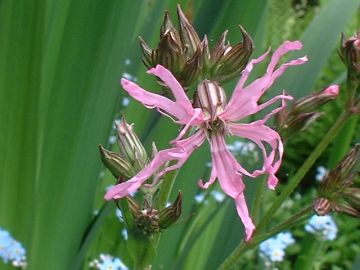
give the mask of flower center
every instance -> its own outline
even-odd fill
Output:
[[[194,107],[201,108],[204,114],[208,121],[216,121],[219,114],[223,111],[226,104],[226,95],[224,90],[217,82],[208,80],[203,80],[198,86],[194,96]]]
[[[194,107],[201,108],[206,120],[204,126],[204,128],[210,132],[224,132],[224,122],[217,116],[224,110],[226,103],[226,95],[224,90],[217,82],[208,80],[203,80],[198,86],[194,96]]]

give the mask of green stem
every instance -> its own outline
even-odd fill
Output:
[[[265,215],[260,223],[257,227],[257,233],[262,231],[268,224],[274,215],[281,205],[289,196],[296,188],[305,175],[313,165],[329,144],[336,136],[345,124],[351,115],[351,112],[347,111],[343,112],[335,123],[322,139],[315,149],[293,177],[291,178],[289,182],[281,193],[277,198]]]
[[[255,237],[249,242],[242,242],[233,252],[223,263],[217,270],[225,270],[234,268],[238,262],[240,257],[247,251],[257,246],[258,244],[272,236],[286,229],[288,229],[297,224],[307,217],[309,213],[310,213],[312,209],[312,204],[299,211],[282,223],[272,229],[268,232],[261,235]]]
[[[276,226],[266,233],[257,237],[253,237],[257,244],[272,236],[297,224],[304,219],[306,219],[311,212],[313,207],[314,206],[310,205],[302,209],[292,216],[282,223]]]
[[[335,137],[345,124],[352,114],[351,112],[347,110],[341,114],[335,123],[322,139],[315,149],[293,177],[291,179],[284,189],[274,202],[270,208],[266,213],[259,225],[258,225],[254,234],[254,237],[261,233],[271,220],[274,215],[281,205],[289,196],[296,188],[302,179],[312,166],[321,154]],[[220,269],[231,269],[238,261],[244,249],[248,246],[254,246],[253,242],[245,244],[241,243],[234,250],[230,255],[224,262]]]
[[[155,207],[157,209],[161,209],[165,208],[166,204],[168,201],[175,182],[179,170],[174,170],[167,173],[164,178],[159,191],[159,194],[156,200]],[[160,233],[158,233],[158,234],[154,236],[154,241],[153,239],[154,246],[156,249],[158,245],[160,240]]]
[[[258,222],[260,215],[261,203],[266,186],[266,185],[265,181],[260,181],[257,183],[259,183],[257,188],[256,191],[252,209],[251,213],[252,217],[254,223],[258,223]],[[262,180],[261,178],[260,180]]]
[[[294,270],[313,270],[315,265],[316,264],[320,254],[321,254],[323,249],[324,244],[324,240],[320,241],[317,239],[312,235],[308,235],[308,237],[304,239],[304,240],[301,245],[302,249],[302,251],[300,255],[297,259],[294,268]]]

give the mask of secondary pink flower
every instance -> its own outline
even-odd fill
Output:
[[[165,68],[159,65],[148,71],[161,79],[171,90],[175,99],[171,100],[165,97],[147,91],[129,80],[122,79],[121,83],[124,89],[133,97],[149,108],[155,108],[165,115],[175,118],[176,122],[185,126],[176,139],[172,141],[173,148],[160,151],[148,165],[135,176],[129,180],[112,187],[105,195],[106,200],[121,198],[136,190],[147,180],[169,161],[178,161],[174,164],[167,167],[154,177],[153,184],[157,182],[161,176],[167,172],[181,167],[191,154],[198,147],[207,139],[210,143],[212,159],[212,169],[209,181],[204,184],[200,179],[199,184],[202,188],[208,188],[217,178],[224,192],[235,200],[237,211],[245,227],[246,240],[250,239],[255,227],[251,219],[243,193],[245,186],[242,180],[243,175],[254,177],[264,174],[268,174],[268,188],[274,189],[278,181],[275,175],[281,163],[283,152],[283,147],[280,136],[277,132],[265,125],[266,121],[274,114],[284,107],[284,103],[260,120],[247,124],[237,122],[244,118],[254,114],[267,107],[279,100],[292,99],[289,95],[278,95],[262,104],[258,104],[259,100],[274,82],[288,67],[302,64],[307,61],[306,57],[296,59],[275,68],[281,56],[292,50],[298,50],[302,48],[302,44],[298,41],[292,42],[286,41],[273,54],[264,76],[245,86],[246,81],[255,64],[264,61],[269,51],[258,58],[250,61],[244,70],[228,104],[226,104],[225,92],[216,82],[205,80],[198,86],[196,97],[193,104],[187,97],[183,88],[171,73]],[[258,145],[262,152],[263,158],[263,167],[251,173],[241,166],[227,148],[224,136],[230,134],[249,139]],[[183,137],[190,126],[196,131],[185,140]],[[271,151],[267,151],[265,143],[270,146]]]

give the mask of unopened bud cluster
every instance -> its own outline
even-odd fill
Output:
[[[317,111],[321,106],[330,101],[335,99],[339,93],[339,85],[332,85],[321,91],[316,93],[311,94],[295,102],[292,107],[290,111],[284,109],[280,111],[277,118],[283,137],[287,138],[294,134],[298,133],[297,132],[305,129],[320,116],[323,114]]]
[[[322,183],[319,190],[319,197],[314,204],[314,209],[318,215],[324,215],[331,211],[335,211],[342,212],[355,217],[360,217],[360,188],[352,186],[359,175],[360,169],[360,144],[357,144],[343,159],[334,170],[331,171]]]
[[[126,197],[129,203],[129,207],[133,216],[135,224],[139,230],[146,234],[156,233],[162,230],[167,228],[176,222],[179,218],[181,214],[182,210],[182,194],[180,191],[174,203],[167,207],[159,210],[154,208],[146,199],[143,208],[137,201],[130,197]]]
[[[243,42],[239,43],[232,47],[226,39],[227,31],[225,31],[210,53],[207,36],[201,41],[195,30],[178,5],[177,10],[179,25],[179,32],[174,26],[171,20],[168,12],[165,12],[164,20],[160,32],[160,40],[156,49],[152,50],[140,36],[140,44],[143,54],[143,62],[148,68],[155,67],[158,63],[170,70],[181,84],[182,86],[186,88],[199,79],[204,78],[220,81],[227,80],[239,75],[247,63],[253,50],[253,43],[250,37],[244,29],[240,27],[243,39]]]
[[[118,136],[118,142],[120,150],[120,153],[113,152],[106,149],[101,145],[99,145],[99,149],[101,156],[102,161],[105,166],[110,170],[114,177],[119,178],[130,178],[136,174],[139,171],[144,168],[147,163],[147,155],[145,150],[138,137],[134,131],[132,125],[129,125],[126,121],[124,117],[120,123],[116,123],[116,125]]]

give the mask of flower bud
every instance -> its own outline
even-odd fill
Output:
[[[316,199],[313,207],[315,212],[318,214],[316,215],[322,216],[326,215],[332,210],[331,201],[325,198],[319,198],[317,199]]]
[[[229,45],[224,45],[224,38],[227,36],[225,31],[223,35],[218,43],[218,52],[213,53],[217,59],[214,65],[214,73],[212,79],[221,81],[225,81],[238,76],[245,67],[250,57],[253,50],[253,42],[251,38],[245,30],[239,25],[243,38],[243,42],[236,44],[233,48]]]
[[[214,121],[217,117],[224,109],[226,101],[226,95],[224,90],[217,82],[208,80],[204,80],[199,84],[194,97],[194,106],[202,109],[205,116]]]
[[[344,35],[342,35],[342,43],[340,51],[340,55],[345,64],[347,65],[349,73],[353,74],[356,77],[360,78],[360,31],[348,39],[345,39]]]
[[[142,60],[144,64],[147,68],[151,68],[153,65],[152,55],[152,51],[151,49],[143,39],[139,36],[139,43],[142,50],[143,58]]]
[[[143,146],[138,137],[134,131],[132,125],[130,125],[126,122],[125,118],[122,118],[121,122],[116,124],[118,135],[118,140],[121,153],[126,156],[129,162],[133,166],[135,171],[139,171],[144,168],[147,162],[147,155],[145,150]]]
[[[314,204],[314,209],[319,215],[324,214],[331,210],[334,211],[342,212],[355,217],[360,217],[360,189],[352,186],[359,174],[360,170],[360,144],[357,144],[342,160],[335,169],[331,171],[322,183],[319,190],[319,197]]]
[[[129,196],[126,197],[128,201],[129,207],[130,210],[134,219],[135,224],[139,230],[146,234],[156,233],[163,229],[167,228],[176,222],[179,218],[182,212],[182,194],[180,191],[177,197],[173,204],[161,210],[160,211],[152,207],[152,206],[145,198],[144,202],[144,206],[142,208],[140,205],[135,199]]]
[[[179,218],[182,212],[182,193],[179,191],[178,195],[176,199],[173,204],[172,204],[159,212],[159,225],[160,229],[165,229],[176,222]]]
[[[308,95],[295,102],[290,113],[291,114],[295,115],[301,113],[305,113],[312,112],[317,109],[321,106],[330,101],[335,99],[338,96],[339,92],[339,86],[337,85],[331,85],[322,91]]]
[[[159,64],[169,69],[184,88],[188,87],[200,78],[205,78],[220,81],[228,80],[240,74],[247,63],[253,50],[253,41],[246,31],[240,25],[240,29],[243,37],[243,42],[237,44],[232,47],[226,40],[227,31],[224,32],[210,54],[206,35],[201,43],[199,37],[194,28],[184,14],[179,5],[177,5],[177,12],[179,23],[179,31],[175,28],[171,20],[168,12],[165,12],[164,20],[160,30],[160,40],[156,49],[152,50],[140,36],[139,41],[143,55],[143,61],[146,67],[151,68]]]
[[[182,53],[182,49],[180,43],[179,45],[171,32],[166,32],[159,42],[157,49],[153,51],[152,58],[153,62],[161,65],[172,71],[175,74],[180,74],[183,65],[185,60]]]
[[[102,145],[99,145],[99,150],[101,155],[101,159],[103,163],[110,171],[113,175],[114,177],[118,178],[122,176],[126,177],[127,178],[131,178],[136,173],[133,168],[131,164],[126,160],[126,158],[114,152],[109,151],[105,149]]]
[[[341,47],[339,52],[340,56],[347,67],[348,74],[348,78],[347,78],[350,88],[346,93],[346,98],[351,110],[356,111],[360,110],[360,66],[360,31],[353,36],[346,40],[343,34],[342,37],[342,42]]]
[[[148,234],[152,233],[159,232],[159,211],[151,207],[150,203],[149,202],[145,200],[145,204],[144,207],[141,207],[136,200],[129,196],[125,197],[127,198],[129,205],[130,210],[134,219],[134,222],[138,229],[144,233],[144,234]]]
[[[200,44],[200,40],[195,30],[188,20],[185,16],[179,5],[177,5],[177,12],[179,20],[179,30],[180,36],[182,43],[185,47],[185,52],[189,55],[190,55],[194,54],[197,50]]]
[[[280,128],[280,132],[285,139],[295,134],[300,131],[303,131],[319,117],[324,114],[320,112],[316,112],[321,106],[330,101],[335,99],[339,93],[339,85],[331,85],[322,91],[315,93],[309,95],[302,98],[294,103],[290,111],[284,109],[279,112],[277,116],[277,121]]]

